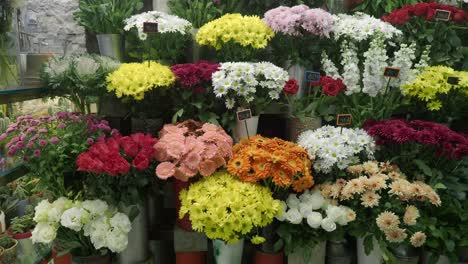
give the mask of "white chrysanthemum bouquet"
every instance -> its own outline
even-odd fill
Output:
[[[302,133],[299,137],[298,144],[307,150],[310,158],[313,162],[315,170],[322,173],[330,173],[334,169],[342,170],[350,165],[359,163],[361,160],[373,159],[375,144],[373,138],[366,133],[363,129],[353,129],[328,126],[324,126],[316,130],[309,130]]]
[[[127,31],[131,30],[134,26],[138,31],[138,35],[141,40],[147,40],[147,35],[144,31],[144,23],[147,22],[158,23],[158,34],[173,33],[177,32],[184,35],[188,33],[192,27],[192,24],[188,21],[177,16],[167,14],[163,12],[155,11],[149,11],[131,17],[125,20],[125,24],[124,30]]]
[[[221,63],[219,70],[212,75],[212,79],[214,90],[216,97],[225,99],[225,104],[228,109],[232,109],[236,107],[251,107],[256,116],[273,101],[278,100],[284,86],[289,78],[288,73],[283,69],[269,62],[252,63],[248,62],[228,62],[226,63]]]
[[[89,256],[98,253],[105,253],[108,249],[112,252],[119,253],[126,249],[128,242],[128,234],[131,229],[131,223],[127,215],[119,212],[115,209],[110,207],[105,201],[98,200],[72,201],[66,198],[62,197],[51,203],[46,200],[41,201],[35,208],[34,220],[37,224],[35,228],[32,232],[32,239],[33,243],[49,243],[56,242],[62,251],[70,251],[78,255]]]

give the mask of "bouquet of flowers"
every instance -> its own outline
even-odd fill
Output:
[[[282,90],[288,80],[288,73],[283,69],[268,62],[255,63],[241,62],[229,62],[222,63],[218,71],[214,73],[212,77],[214,94],[219,98],[225,98],[225,104],[228,109],[232,109],[236,107],[253,107],[253,111],[255,115],[259,115],[273,100],[278,100]]]
[[[86,151],[89,147],[89,143],[104,137],[111,129],[106,121],[102,121],[91,115],[84,115],[76,113],[60,112],[55,117],[45,116],[36,119],[31,116],[24,116],[18,117],[16,121],[10,125],[6,132],[0,135],[0,143],[4,143],[10,157],[19,157],[25,161],[25,166],[29,169],[30,173],[40,179],[36,187],[39,192],[46,190],[51,191],[55,196],[66,195],[70,190],[66,189],[71,186],[65,185],[65,176],[71,180],[66,182],[72,182],[79,179],[72,177],[76,172],[75,160],[79,153]]]
[[[212,76],[214,72],[218,71],[220,64],[204,61],[199,61],[195,63],[179,64],[171,66],[172,71],[176,77],[177,81],[174,90],[172,88],[175,107],[173,119],[173,123],[180,119],[185,120],[195,116],[202,122],[208,122],[218,124],[219,116],[224,110],[222,105],[218,104],[212,91]]]
[[[305,150],[294,143],[282,140],[278,138],[270,139],[258,135],[249,139],[245,139],[233,147],[234,156],[229,160],[228,167],[228,171],[234,176],[245,182],[262,182],[274,190],[291,188],[296,192],[301,192],[313,186],[314,182],[310,169],[311,163]]]
[[[86,189],[85,196],[92,198],[99,198],[104,199],[108,202],[116,205],[121,203],[126,206],[139,204],[142,200],[141,194],[140,190],[148,185],[153,177],[154,166],[153,162],[155,153],[154,145],[159,141],[150,135],[138,133],[123,137],[118,133],[114,133],[111,137],[98,141],[91,146],[88,151],[81,153],[76,160],[78,171],[88,172],[90,174],[85,179]]]
[[[283,93],[289,106],[291,116],[295,117],[302,121],[307,117],[319,116],[325,118],[325,120],[330,121],[334,118],[330,115],[333,111],[332,107],[336,100],[336,96],[346,89],[346,87],[340,78],[335,79],[329,76],[321,76],[318,86],[310,87],[310,92],[302,97],[296,96],[299,88],[296,79],[290,79],[283,88]]]
[[[169,87],[170,86],[175,83],[175,77],[170,68],[153,61],[138,63],[125,63],[107,77],[107,88],[108,92],[114,92],[118,98],[125,97],[130,97],[136,100],[143,100],[146,92]]]
[[[356,164],[363,160],[369,159],[373,159],[375,144],[373,139],[363,129],[353,129],[328,126],[324,126],[314,131],[310,130],[303,133],[299,136],[298,145],[306,149],[310,158],[314,162],[314,167],[318,172],[329,173],[337,167],[340,171],[352,164]]]
[[[233,140],[221,127],[208,123],[202,123],[191,120],[188,120],[178,124],[168,124],[159,132],[160,140],[154,146],[156,151],[155,156],[157,160],[161,162],[156,169],[156,176],[164,180],[172,177],[185,182],[199,174],[203,176],[208,176],[212,174],[219,168],[225,166],[227,162],[232,156],[232,148]]]
[[[285,243],[285,251],[287,255],[301,250],[304,252],[304,258],[305,262],[309,262],[311,252],[310,249],[315,247],[319,243],[326,240],[329,235],[338,232],[337,227],[344,226],[355,220],[356,214],[353,210],[347,207],[338,205],[333,205],[330,200],[326,200],[319,189],[311,191],[307,190],[297,198],[297,194],[290,194],[286,201],[286,203],[283,207],[284,211],[281,217],[276,218],[283,222],[279,228],[278,233]]]
[[[431,65],[435,65],[462,66],[464,57],[462,49],[463,47],[462,41],[463,27],[459,26],[465,24],[468,19],[468,14],[462,9],[457,8],[452,5],[437,3],[420,3],[412,5],[406,5],[401,8],[393,10],[390,14],[383,16],[381,20],[394,24],[403,31],[405,39],[417,42],[417,47],[423,47],[426,45],[431,45]],[[437,10],[444,10],[450,12],[447,20],[441,21],[435,17]]]
[[[181,219],[185,214],[190,214],[190,220],[194,230],[205,233],[209,239],[217,239],[225,241],[229,243],[234,243],[240,239],[250,234],[255,233],[255,230],[267,226],[274,220],[275,216],[279,216],[282,211],[280,200],[274,200],[271,191],[267,188],[257,185],[240,181],[226,172],[218,172],[191,185],[188,190],[184,190],[181,194],[182,206],[179,215]],[[257,235],[252,237],[251,241],[255,244],[262,244],[266,239]]]
[[[131,223],[127,215],[119,212],[109,206],[105,201],[98,200],[72,201],[62,197],[51,203],[46,200],[41,201],[35,208],[34,220],[37,224],[32,233],[32,239],[33,243],[50,243],[55,241],[59,245],[61,250],[72,253],[78,256],[85,256],[102,255],[108,253],[108,250],[115,253],[120,253],[126,249],[128,242],[128,234],[131,229]]]
[[[321,44],[323,38],[329,38],[333,25],[333,18],[331,14],[322,9],[316,8],[312,9],[302,4],[291,7],[281,6],[270,10],[265,13],[264,18],[265,23],[273,29],[277,34],[273,40],[272,44],[278,56],[287,55],[286,59],[290,60],[291,64],[298,64],[307,65],[313,62],[313,58],[308,58],[313,54],[320,54]]]
[[[425,209],[428,204],[439,207],[442,200],[433,188],[421,181],[409,182],[401,171],[395,166],[388,163],[370,161],[360,164],[351,166],[346,169],[346,178],[337,179],[335,183],[326,183],[321,186],[322,193],[326,198],[339,200],[343,204],[348,206],[356,211],[356,221],[350,224],[351,233],[357,237],[363,237],[367,255],[372,248],[373,239],[376,238],[385,255],[391,256],[388,243],[404,243],[408,237],[412,247],[421,247],[425,243],[426,235],[420,224],[418,224],[418,219],[424,212],[417,207]]]
[[[216,49],[221,57],[221,61],[230,61],[235,60],[248,61],[253,59],[258,51],[266,48],[269,42],[275,35],[272,29],[265,24],[258,16],[244,16],[240,14],[227,14],[219,18],[214,20],[201,27],[196,36],[196,41],[203,46],[210,46]]]
[[[192,26],[190,22],[177,16],[167,14],[163,12],[155,11],[149,11],[131,17],[125,20],[125,24],[124,31],[130,31],[135,28],[137,34],[131,34],[129,40],[129,56],[136,58],[134,59],[157,60],[168,60],[175,63],[183,58],[185,50],[191,38],[189,33]],[[145,22],[158,23],[158,34],[151,34],[148,36],[144,31],[143,26]]]
[[[398,86],[410,82],[427,64],[428,54],[421,57],[420,61],[414,65],[415,57],[415,44],[409,45],[401,44],[400,49],[394,52],[393,58],[389,61],[386,50],[384,39],[380,37],[376,37],[371,41],[369,49],[364,54],[364,59],[363,63],[364,69],[362,74],[359,67],[360,63],[357,50],[357,46],[351,42],[343,41],[341,49],[342,64],[343,68],[341,75],[336,65],[329,59],[327,55],[323,54],[322,61],[323,68],[326,74],[334,78],[341,78],[346,86],[344,94],[338,97],[340,102],[338,112],[352,114],[354,122],[353,126],[360,127],[365,120],[369,118],[383,119],[390,118],[392,114],[401,104],[401,92]],[[400,68],[400,74],[395,78],[389,78],[384,76],[384,72],[386,67]]]
[[[106,93],[106,76],[118,68],[120,63],[107,57],[85,54],[87,55],[74,55],[70,57],[56,58],[50,59],[43,67],[41,75],[41,79],[46,83],[55,96],[64,96],[71,101],[80,112],[90,112],[90,104],[94,97],[101,96]]]
[[[400,30],[396,28],[389,23],[385,22],[373,17],[363,13],[359,12],[351,15],[345,14],[333,15],[334,20],[333,25],[332,31],[335,39],[345,39],[353,41],[360,42],[365,40],[372,39],[378,36],[387,39],[391,39],[398,36],[402,34]]]

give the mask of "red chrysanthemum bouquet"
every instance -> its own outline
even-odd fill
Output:
[[[417,41],[417,47],[423,48],[427,45],[431,45],[430,55],[431,59],[430,65],[445,65],[452,66],[459,62],[463,62],[462,44],[461,35],[465,29],[462,25],[466,26],[468,19],[468,13],[461,9],[451,5],[443,4],[442,3],[420,3],[412,5],[406,5],[399,9],[394,10],[389,14],[382,17],[382,20],[393,24],[405,33],[405,38]],[[445,13],[446,17],[441,17],[442,12],[450,12],[450,14]]]
[[[171,69],[177,79],[175,88],[171,90],[174,101],[174,112],[173,121],[182,120],[186,120],[191,117],[195,117],[204,122],[211,122],[213,123],[219,120],[219,115],[223,113],[222,101],[218,105],[213,93],[208,91],[212,88],[212,74],[218,70],[220,65],[216,63],[205,61],[199,61],[195,63],[179,64],[171,66]]]
[[[149,184],[151,179],[153,178],[152,173],[155,163],[154,157],[156,152],[153,146],[159,141],[150,135],[146,135],[142,133],[137,133],[130,136],[122,136],[118,133],[114,133],[111,137],[99,141],[93,144],[88,151],[80,154],[77,159],[78,171],[86,172],[90,174],[85,179],[88,194],[94,198],[104,199],[114,205],[122,203],[126,205],[132,205],[137,204],[141,201],[140,190]]]

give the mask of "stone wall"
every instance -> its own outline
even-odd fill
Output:
[[[67,47],[67,54],[76,53],[82,53],[86,51],[86,45],[85,32],[84,28],[78,25],[73,19],[73,14],[78,8],[79,0],[27,0],[25,5],[21,10],[21,18],[23,27],[25,32],[32,35],[29,39],[30,47],[26,49],[34,53],[39,52],[43,53],[48,52],[59,54],[63,54],[65,44]]]

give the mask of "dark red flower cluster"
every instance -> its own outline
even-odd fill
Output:
[[[298,83],[296,79],[290,78],[285,84],[283,88],[283,92],[286,94],[294,95],[298,93],[299,87]]]
[[[320,84],[322,88],[323,93],[327,96],[336,96],[346,88],[346,87],[343,82],[340,78],[335,79],[331,77],[327,76],[321,76],[320,79]]]
[[[409,20],[414,17],[422,17],[428,21],[434,20],[437,8],[438,9],[444,10],[452,12],[449,19],[454,22],[459,23],[465,22],[468,18],[468,14],[462,9],[457,8],[451,5],[442,4],[438,3],[417,3],[419,4],[409,5],[403,6],[402,8],[394,10],[389,14],[382,17],[381,20],[394,24],[405,24]]]
[[[128,174],[132,166],[139,171],[143,171],[147,169],[154,157],[155,152],[154,145],[159,141],[150,135],[139,133],[122,137],[120,134],[116,133],[109,138],[100,140],[90,147],[89,151],[80,154],[77,159],[78,171],[92,172],[98,174],[107,174],[113,176]]]
[[[437,154],[441,154],[446,155],[452,159],[460,159],[468,155],[468,135],[455,132],[443,125],[437,123],[417,120],[410,121],[394,119],[392,120],[382,120],[384,121],[367,120],[364,124],[364,128],[367,132],[369,134],[376,137],[376,142],[381,145],[396,144],[417,143],[437,148]]]
[[[214,63],[206,61],[201,61],[194,63],[171,65],[171,69],[175,76],[176,76],[179,83],[183,88],[190,89],[197,93],[203,93],[205,90],[204,86],[209,85],[209,83],[212,79],[212,74],[218,70],[220,65],[218,63]]]

